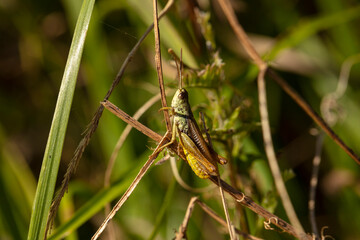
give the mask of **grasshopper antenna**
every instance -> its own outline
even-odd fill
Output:
[[[182,49],[181,47],[180,60],[177,56],[173,50],[173,49],[169,48],[171,49],[168,49],[168,51],[172,56],[175,62],[177,70],[177,75],[179,78],[179,89],[183,88],[182,87],[182,65],[183,67],[182,60]]]
[[[180,62],[179,77],[179,89],[182,89],[182,74],[183,68],[182,53],[182,49],[181,47],[180,56]]]

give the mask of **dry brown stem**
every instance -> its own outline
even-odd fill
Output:
[[[360,164],[360,158],[355,154],[353,150],[344,143],[332,130],[326,123],[297,92],[293,89],[275,72],[271,68],[267,72],[272,79],[302,108],[313,120],[316,123],[322,128],[324,132],[328,134],[353,160]],[[237,20],[230,3],[228,0],[218,0],[218,1],[224,12],[239,41],[246,51],[251,58],[260,69],[261,69],[268,65],[263,61],[251,43],[245,32]]]
[[[268,70],[268,75],[293,99],[313,120],[327,135],[333,139],[335,143],[336,143],[355,161],[359,164],[360,164],[360,159],[351,148],[346,145],[340,138],[330,127],[324,120],[324,119],[319,116],[305,100],[290,86],[274,71],[271,69]]]
[[[192,197],[189,202],[186,213],[185,214],[183,221],[179,228],[178,232],[176,232],[175,240],[178,240],[187,239],[186,234],[188,223],[192,214],[193,209],[194,210],[195,204],[198,200],[198,197]]]
[[[315,212],[315,202],[316,190],[318,183],[318,176],[320,165],[321,159],[321,155],[323,144],[325,134],[322,131],[318,136],[316,142],[315,157],[314,155],[313,161],[312,176],[311,174],[310,184],[309,199],[308,204],[309,212],[309,216],[311,227],[312,232],[315,236],[317,239],[319,236],[319,234],[316,221]]]
[[[304,233],[300,234],[296,231],[294,227],[282,219],[271,213],[259,205],[254,202],[251,198],[247,196],[243,193],[235,189],[224,181],[222,180],[221,179],[221,184],[224,190],[225,191],[233,197],[237,202],[251,210],[257,214],[265,218],[266,221],[269,221],[285,232],[286,232],[297,238],[302,239],[312,239],[312,237],[311,236]],[[211,177],[210,180],[217,185],[218,185],[216,177]]]
[[[93,235],[92,240],[96,240],[101,234],[104,230],[109,222],[115,215],[121,207],[127,200],[143,177],[155,160],[159,153],[158,150],[162,145],[166,143],[168,136],[166,135],[160,140],[159,144],[142,168],[140,170],[138,174],[120,199],[113,208],[95,234]]]
[[[131,125],[127,125],[118,140],[111,155],[105,172],[104,181],[104,187],[107,188],[110,186],[110,180],[115,161],[122,146],[130,132],[132,128],[132,126]],[[138,120],[153,104],[159,100],[160,100],[160,94],[157,94],[146,102],[142,107],[140,107],[133,117],[136,120]],[[108,234],[109,232],[110,239],[115,239],[115,233],[113,224],[109,223],[108,230]],[[105,207],[105,215],[109,215],[111,208],[110,203],[108,203]]]
[[[206,204],[199,200],[198,199],[196,203],[210,216],[216,221],[220,223],[222,226],[227,227],[227,225],[226,221],[222,218],[213,210],[208,206]],[[240,235],[248,239],[255,240],[261,240],[261,238],[258,238],[249,234],[243,232],[236,228],[235,227],[235,232]]]
[[[280,85],[280,86],[323,130],[327,134],[354,160],[360,165],[360,160],[353,150],[346,145],[332,130],[326,122],[302,99],[300,95],[296,92],[280,77],[271,69],[267,70],[267,63],[264,62],[254,48],[242,27],[239,23],[234,12],[229,0],[218,0],[221,7],[240,43],[248,54],[258,67],[260,71],[258,77],[259,99],[259,106],[262,124],[264,143],[265,148],[271,170],[274,177],[276,186],[283,203],[286,212],[289,218],[291,223],[293,223],[300,235],[304,234],[303,229],[296,215],[286,190],[285,185],[281,177],[279,168],[276,159],[271,137],[268,116],[266,97],[265,81],[264,79],[266,72],[271,76],[274,81]]]
[[[104,182],[104,187],[109,187],[110,183],[110,179],[112,171],[115,161],[122,146],[125,140],[130,132],[132,128],[132,126],[131,125],[127,125],[119,138],[119,139],[114,149],[109,161],[108,166],[105,173]],[[160,94],[158,94],[150,99],[140,108],[138,110],[134,115],[133,118],[137,121],[153,104],[159,100],[160,100]]]
[[[220,180],[220,175],[219,173],[218,182],[219,190],[225,214],[227,226],[230,236],[230,238],[231,240],[238,239],[235,233],[233,223],[232,225],[231,221],[226,200],[224,194],[223,188],[222,188]],[[208,142],[212,149],[213,148],[211,139],[206,126],[203,113],[201,111],[199,114],[200,120],[203,124],[203,128],[207,138]]]
[[[341,70],[339,76],[337,87],[335,91],[330,93],[323,97],[320,106],[322,116],[327,124],[334,126],[341,117],[337,111],[333,111],[338,107],[338,101],[345,93],[348,86],[348,81],[350,73],[352,66],[360,61],[360,54],[356,54],[346,59],[342,65]],[[312,173],[310,181],[309,200],[308,202],[309,214],[312,232],[316,239],[323,238],[323,230],[322,228],[320,237],[315,216],[316,195],[316,191],[318,183],[318,178],[321,160],[321,154],[323,147],[324,138],[325,134],[322,132],[317,135],[315,154],[313,160],[313,166]]]
[[[167,107],[165,91],[164,86],[163,74],[162,69],[161,53],[160,44],[160,35],[158,23],[158,17],[157,0],[153,0],[154,24],[155,47],[155,60],[156,68],[158,76],[160,90],[162,107]],[[166,124],[167,131],[171,131],[171,126],[169,114],[167,111],[163,111],[164,117]]]
[[[274,178],[275,185],[282,201],[286,213],[290,221],[301,235],[305,234],[302,226],[296,214],[286,189],[285,184],[282,178],[279,166],[278,165],[272,141],[268,116],[265,82],[264,78],[267,70],[267,65],[261,58],[251,43],[245,32],[237,20],[237,19],[229,1],[227,0],[219,0],[219,3],[236,35],[240,43],[259,68],[260,71],[258,77],[259,105],[264,144],[265,149],[272,174]]]
[[[204,203],[197,198],[199,197],[192,197],[189,202],[186,213],[184,217],[183,221],[179,228],[178,232],[176,232],[175,236],[175,240],[187,239],[186,233],[188,224],[195,206],[195,204],[197,204],[212,218],[219,223],[224,227],[228,227],[227,222],[208,206]],[[258,238],[246,233],[242,232],[234,227],[234,232],[242,236],[247,239],[254,240],[261,240],[261,238]]]
[[[275,185],[282,199],[283,204],[290,221],[300,233],[303,233],[304,231],[300,222],[293,207],[284,182],[281,175],[281,171],[277,161],[272,140],[267,108],[266,87],[264,78],[266,73],[266,68],[260,70],[258,77],[258,86],[259,106],[263,136],[265,144],[264,145],[267,157],[269,161],[269,165],[274,178]]]

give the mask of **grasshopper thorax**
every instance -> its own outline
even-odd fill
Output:
[[[177,90],[172,100],[171,107],[172,105],[173,110],[175,113],[176,114],[182,115],[186,117],[191,117],[192,114],[190,106],[188,99],[188,92],[183,88],[181,88]]]

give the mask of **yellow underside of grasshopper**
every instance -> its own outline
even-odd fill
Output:
[[[209,178],[211,174],[212,175],[216,176],[218,175],[218,171],[216,163],[214,164],[208,161],[198,149],[193,141],[185,134],[179,131],[178,128],[174,128],[176,129],[176,133],[179,138],[180,145],[181,145],[185,155],[188,163],[197,176],[204,179]]]
[[[185,150],[187,149],[183,148],[184,154],[185,152],[186,159],[188,163],[194,172],[197,176],[203,179],[206,179],[210,177],[210,175],[205,171],[196,158],[187,151]]]

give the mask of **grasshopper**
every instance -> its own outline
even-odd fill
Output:
[[[182,61],[180,58],[179,77],[179,87],[174,96],[171,103],[171,107],[164,107],[159,110],[168,110],[172,118],[172,136],[170,141],[162,146],[158,150],[159,152],[176,141],[176,137],[178,137],[180,145],[186,157],[188,163],[197,176],[203,179],[209,178],[211,176],[217,177],[219,186],[220,193],[222,200],[229,232],[231,240],[237,239],[235,234],[233,225],[231,223],[223,191],[218,167],[217,163],[226,164],[227,160],[215,152],[211,145],[210,137],[207,134],[208,141],[205,141],[199,127],[194,118],[190,105],[186,89],[182,88]]]
[[[180,145],[186,157],[187,162],[198,177],[205,179],[211,176],[217,176],[219,180],[219,172],[217,163],[223,164],[227,163],[227,160],[215,152],[211,145],[211,140],[208,134],[207,135],[208,141],[206,142],[194,118],[190,105],[186,89],[182,88],[182,69],[183,65],[182,60],[182,50],[181,53],[181,57],[179,60],[171,48],[168,53],[171,53],[175,59],[175,62],[177,66],[179,75],[179,87],[174,96],[171,103],[171,107],[164,107],[159,110],[168,110],[172,118],[172,136],[170,142],[160,147],[158,151],[160,151],[175,142],[177,137],[178,137]],[[206,132],[206,125],[205,127],[204,126]]]
[[[173,118],[172,127],[172,137],[169,143],[162,146],[161,150],[176,141],[176,137],[178,137],[180,145],[186,157],[187,162],[198,177],[205,179],[211,176],[219,176],[219,173],[217,163],[223,164],[227,163],[226,159],[216,153],[211,146],[209,141],[206,142],[194,118],[188,99],[188,92],[180,86],[180,87],[176,92],[172,100],[171,107],[163,108],[160,110],[170,110],[170,114]]]

